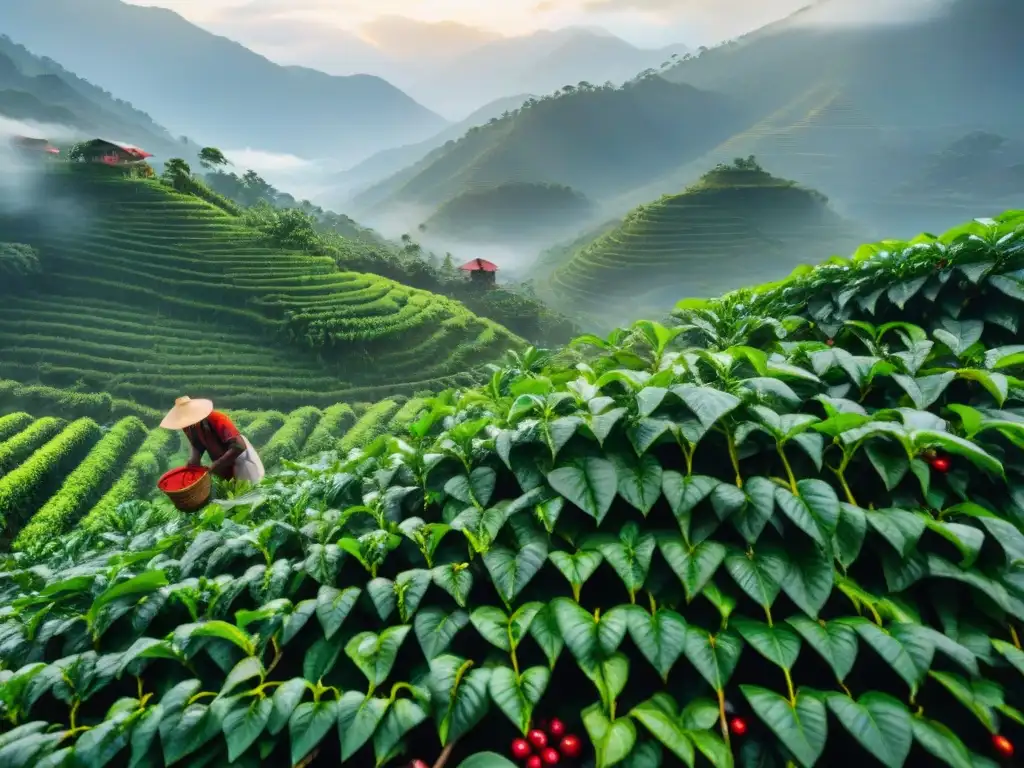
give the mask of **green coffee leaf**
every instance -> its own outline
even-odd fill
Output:
[[[341,761],[348,760],[366,744],[373,735],[383,719],[389,707],[389,700],[367,695],[361,692],[348,691],[338,700],[337,721],[341,747]]]
[[[771,730],[792,754],[798,763],[805,768],[813,767],[824,750],[827,736],[827,718],[825,706],[818,698],[802,692],[797,694],[795,707],[789,700],[770,690],[750,685],[741,685],[740,689],[757,715]]]
[[[291,716],[310,686],[304,678],[294,678],[277,687],[272,698],[272,710],[266,728],[269,733],[276,736],[288,723]]]
[[[602,658],[606,658],[616,651],[624,638],[628,628],[628,612],[623,608],[615,608],[598,616],[593,615],[574,602],[565,598],[556,598],[551,605],[557,625],[565,643],[573,654],[582,668],[589,669],[596,667]]]
[[[776,488],[776,503],[789,519],[822,547],[826,546],[837,528],[839,517],[839,501],[833,489],[826,483],[820,480],[800,480],[797,485],[800,495],[795,495],[786,488]]]
[[[633,600],[642,587],[650,568],[653,554],[656,544],[654,535],[649,532],[641,534],[639,526],[635,523],[631,522],[622,527],[617,539],[598,539],[596,546],[604,558],[616,571]]]
[[[916,639],[905,643],[882,628],[865,620],[853,620],[845,619],[844,623],[851,624],[857,633],[867,643],[907,682],[912,694],[915,694],[931,664],[934,653],[934,646]]]
[[[662,485],[662,466],[654,456],[646,454],[639,458],[631,454],[614,454],[612,457],[618,474],[618,493],[628,503],[639,511],[646,517],[661,495]]]
[[[248,706],[236,707],[225,714],[222,719],[222,728],[228,747],[228,758],[230,762],[234,762],[251,747],[262,734],[266,727],[273,709],[273,701],[269,698],[253,699]],[[76,745],[76,752],[81,748]]]
[[[166,764],[170,765],[183,758],[198,751],[222,732],[222,723],[219,709],[198,703],[185,706],[184,710],[164,716],[159,725],[160,739]]]
[[[936,721],[930,720],[922,716],[914,716],[911,721],[913,735],[918,744],[935,758],[954,768],[975,768],[975,764],[972,760],[970,752],[959,738],[944,725]]]
[[[466,562],[434,567],[431,571],[431,575],[435,584],[453,597],[459,607],[464,608],[473,584],[473,576]]]
[[[303,674],[306,679],[312,681],[318,681],[332,670],[336,664],[342,649],[342,637],[328,638],[320,638],[307,650],[303,662]]]
[[[425,657],[428,662],[440,655],[447,649],[455,635],[469,623],[471,617],[463,610],[457,610],[449,614],[439,607],[431,606],[418,611],[414,620],[414,630],[418,641]]]
[[[829,558],[825,553],[815,547],[790,550],[786,571],[780,583],[783,590],[794,603],[812,618],[816,618],[826,603],[832,591],[835,573]]]
[[[488,691],[491,669],[471,669],[472,662],[450,655],[444,655],[431,660],[429,683],[439,737],[443,746],[454,742],[470,731],[487,713],[490,699]]]
[[[745,480],[743,491],[746,501],[729,515],[729,521],[743,537],[747,543],[752,545],[756,543],[773,514],[775,505],[775,491],[776,485],[769,479],[756,476]]]
[[[674,611],[666,609],[658,609],[652,615],[639,606],[630,606],[627,615],[627,628],[630,636],[636,646],[658,672],[665,682],[673,666],[684,651],[686,643],[687,625],[683,618]]]
[[[402,739],[419,724],[427,719],[428,715],[419,702],[413,700],[400,698],[395,701],[385,716],[383,721],[376,730],[373,737],[373,743],[376,762],[376,768],[381,768],[400,753]]]
[[[658,546],[664,558],[683,584],[687,602],[691,602],[703,589],[725,559],[727,550],[724,545],[708,539],[693,547],[686,544],[682,538],[676,535],[663,535],[658,537]]]
[[[507,607],[540,570],[547,558],[548,550],[546,542],[536,539],[520,547],[517,552],[503,546],[495,546],[483,555],[484,563],[499,594]]]
[[[582,711],[582,720],[596,752],[596,768],[608,768],[625,760],[636,744],[636,729],[630,718],[621,718],[611,721],[601,709],[600,704],[595,704]]]
[[[553,603],[548,603],[537,613],[530,625],[530,633],[545,654],[550,668],[553,668],[564,646],[564,641],[554,611]]]
[[[361,593],[360,588],[352,587],[341,590],[325,585],[320,587],[317,598],[316,613],[327,639],[331,638],[336,634],[351,611]]]
[[[382,622],[386,622],[397,606],[397,598],[395,588],[395,584],[392,580],[384,578],[376,578],[367,583],[366,590],[372,601]]]
[[[338,716],[339,704],[338,700],[307,702],[299,705],[293,712],[289,721],[290,752],[293,765],[297,764],[313,750],[335,725]]]
[[[529,730],[534,709],[539,702],[547,688],[550,677],[550,669],[538,666],[526,669],[519,676],[509,667],[496,667],[492,669],[489,684],[490,696],[505,715],[526,735]]]
[[[592,517],[600,524],[609,510],[618,490],[618,475],[614,464],[607,459],[595,457],[578,458],[548,473],[547,478],[551,487],[572,503]]]
[[[725,558],[726,568],[738,586],[760,606],[770,607],[778,595],[788,567],[783,553],[766,548],[764,552],[751,550],[746,553],[735,551]]]
[[[557,550],[549,553],[548,558],[569,582],[572,588],[574,600],[579,602],[581,588],[597,569],[603,559],[600,552],[580,550],[572,554]]]
[[[861,551],[867,531],[867,519],[863,509],[841,501],[840,506],[840,515],[833,541],[836,558],[844,568],[848,568],[855,562]]]
[[[830,694],[826,699],[829,707],[846,729],[871,754],[882,763],[890,768],[901,768],[909,754],[913,739],[912,717],[906,707],[893,697],[877,692],[868,692],[855,701],[850,697],[840,694]]]
[[[693,767],[695,759],[695,751],[694,746],[679,718],[675,701],[668,694],[660,693],[634,707],[628,714],[634,719],[641,723],[658,741],[687,765]],[[718,714],[716,708],[715,715],[717,721]]]
[[[397,658],[398,652],[411,627],[407,625],[389,627],[378,634],[370,632],[363,632],[353,636],[345,646],[345,652],[368,679],[372,688],[384,684]]]
[[[837,621],[821,622],[815,621],[803,615],[795,615],[786,620],[824,659],[835,672],[837,680],[842,682],[851,671],[856,660],[858,648],[857,636],[853,628]]]
[[[744,618],[736,617],[731,624],[749,645],[774,664],[789,671],[798,658],[801,646],[800,636],[782,624],[771,626],[765,623]]]
[[[720,692],[724,690],[732,675],[743,649],[743,642],[733,630],[724,630],[713,636],[701,628],[690,625],[687,632],[685,652],[688,659],[713,689]]]

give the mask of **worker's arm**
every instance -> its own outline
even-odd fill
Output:
[[[201,466],[202,452],[195,446],[190,444],[190,456],[188,462],[188,466]]]
[[[210,472],[214,474],[218,474],[225,468],[233,465],[237,458],[246,451],[246,445],[240,436],[228,443],[228,450],[210,466]]]

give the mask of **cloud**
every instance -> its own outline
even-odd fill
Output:
[[[401,58],[415,58],[420,56],[453,57],[501,37],[498,33],[454,21],[426,22],[399,16],[389,15],[379,17],[360,26],[364,39],[368,39],[385,52]]]
[[[260,173],[284,172],[301,170],[313,165],[312,161],[292,154],[274,153],[247,148],[243,149],[223,149],[224,154],[234,167],[242,169],[253,169]]]

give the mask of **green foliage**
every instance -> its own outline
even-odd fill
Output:
[[[764,171],[753,158],[738,159],[734,165],[716,167],[684,191],[635,208],[617,226],[601,228],[589,238],[549,252],[543,258],[552,261],[537,278],[545,278],[544,294],[592,317],[592,325],[599,328],[668,310],[679,296],[712,296],[757,279],[767,279],[820,253],[841,251],[857,247],[853,227],[827,207],[824,196]]]
[[[75,421],[29,456],[27,460],[15,469],[0,477],[0,524],[7,535],[17,530],[39,502],[45,499],[63,474],[73,468],[98,438],[100,429],[91,419],[83,418]]]
[[[321,413],[317,408],[307,407],[296,410],[289,415],[283,425],[259,452],[265,467],[271,468],[278,464],[283,458],[299,456],[302,452],[307,439],[320,421]]]
[[[161,411],[183,392],[204,393],[225,409],[292,409],[308,405],[319,407],[423,390],[436,391],[477,381],[474,370],[522,342],[507,330],[474,314],[460,303],[373,275],[339,269],[334,257],[284,250],[239,218],[197,199],[195,179],[183,193],[157,181],[126,180],[105,166],[65,164],[40,179],[44,191],[94,202],[99,215],[94,224],[69,240],[52,227],[33,228],[29,240],[47,256],[48,279],[32,292],[18,292],[0,308],[0,334],[5,377],[78,391],[99,391]],[[185,172],[183,167],[168,163],[169,173]],[[46,415],[40,408],[23,408],[37,416]]]
[[[167,467],[169,457],[181,446],[182,434],[158,428],[149,432],[136,453],[125,464],[118,479],[102,497],[84,516],[80,523],[84,529],[93,531],[102,529],[119,506],[134,499],[143,498],[151,493],[157,479]],[[80,515],[86,510],[80,510],[76,513]]]
[[[311,456],[334,449],[337,442],[356,422],[356,418],[351,406],[345,403],[340,403],[325,409],[322,417],[303,447],[303,454]]]
[[[136,418],[130,417],[120,421],[104,435],[81,463],[65,479],[57,492],[31,519],[18,535],[13,544],[15,549],[29,549],[52,540],[72,527],[77,520],[102,494],[121,471],[124,462],[144,440],[146,433],[145,425]]]
[[[0,444],[0,473],[9,472],[22,462],[38,448],[49,440],[64,427],[64,422],[54,417],[45,417],[27,426],[21,431]]]
[[[599,766],[706,762],[713,765],[992,764],[991,734],[1021,734],[1024,523],[1019,319],[1024,309],[1024,213],[1014,213],[913,243],[865,247],[850,264],[827,264],[786,281],[681,309],[675,328],[645,321],[606,337],[581,337],[577,346],[593,352],[577,363],[529,350],[482,386],[429,398],[403,437],[383,435],[312,465],[292,464],[250,495],[190,516],[145,504],[124,505],[108,526],[65,534],[46,551],[9,555],[0,580],[3,748],[34,761],[105,758],[136,764],[233,761],[275,765],[319,761],[386,766],[448,750],[453,765],[507,741],[553,711],[590,742],[585,760]],[[380,425],[398,407],[374,405],[360,419]],[[737,712],[749,722],[742,740],[728,725]]]
[[[37,250],[25,244],[13,243],[0,243],[0,283],[8,290],[24,285],[24,278],[42,273],[42,268]]]

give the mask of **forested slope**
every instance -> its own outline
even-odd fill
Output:
[[[119,172],[73,166],[54,168],[46,178],[50,195],[31,216],[21,215],[0,224],[0,239],[37,245],[45,267],[34,291],[6,297],[0,309],[0,353],[5,377],[103,391],[159,409],[182,393],[204,393],[230,408],[283,408],[371,400],[387,394],[437,390],[465,378],[474,367],[495,358],[519,341],[501,326],[472,314],[458,302],[369,274],[340,271],[331,258],[284,251],[218,208],[155,182],[122,178]]]

